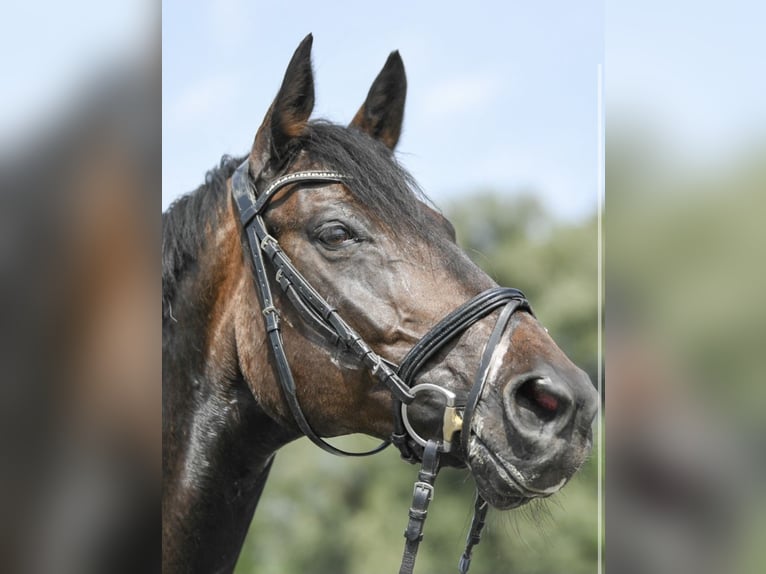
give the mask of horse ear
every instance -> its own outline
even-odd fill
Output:
[[[294,53],[285,73],[282,84],[256,135],[251,152],[251,159],[255,165],[251,168],[255,174],[265,168],[269,162],[277,163],[281,161],[288,147],[290,140],[303,134],[315,103],[313,74],[311,62],[311,52],[313,37],[310,33],[303,40]]]
[[[402,59],[398,51],[394,51],[389,56],[383,68],[374,81],[363,104],[349,125],[358,128],[383,143],[390,149],[394,149],[400,137],[403,119],[407,85],[406,76]]]

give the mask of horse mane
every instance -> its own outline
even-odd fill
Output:
[[[352,194],[370,214],[395,232],[414,234],[429,241],[433,239],[433,223],[422,208],[424,203],[432,205],[413,178],[384,145],[356,128],[348,128],[322,120],[315,120],[308,124],[303,135],[295,139],[292,152],[283,171],[288,170],[301,151],[325,168],[342,173],[350,178],[346,185]],[[218,167],[206,172],[205,182],[194,191],[176,199],[162,216],[162,294],[163,322],[171,316],[171,307],[179,283],[185,271],[196,262],[204,246],[208,229],[215,228],[228,200],[226,182],[246,156],[236,158],[224,155]]]
[[[171,305],[175,297],[178,283],[186,270],[195,263],[204,247],[206,239],[206,230],[216,226],[226,204],[227,196],[225,183],[244,159],[223,155],[218,166],[206,172],[204,183],[195,190],[176,199],[162,215],[162,302],[163,322],[172,315]]]

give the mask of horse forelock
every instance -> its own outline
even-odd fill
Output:
[[[372,138],[367,134],[355,128],[349,128],[321,120],[314,120],[308,124],[306,132],[299,140],[298,147],[316,166],[341,173],[348,178],[345,184],[352,196],[366,211],[392,231],[416,236],[430,242],[436,239],[439,229],[428,214],[428,208],[433,208],[433,204],[411,175],[383,143]]]

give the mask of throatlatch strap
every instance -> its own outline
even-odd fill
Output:
[[[424,449],[422,467],[414,486],[412,504],[409,510],[409,522],[404,534],[406,540],[399,574],[412,574],[419,546],[423,536],[423,529],[427,514],[427,509],[433,497],[435,480],[439,470],[439,444],[435,441],[429,440]]]

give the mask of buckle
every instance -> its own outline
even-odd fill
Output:
[[[272,236],[270,234],[266,233],[260,243],[261,250],[266,251],[267,247],[270,246],[277,248],[279,247],[277,240]]]
[[[279,310],[272,305],[268,305],[270,306],[265,307],[262,311],[263,316],[266,317],[270,314],[274,314],[275,316],[279,316]]]
[[[434,494],[434,486],[427,482],[421,481],[417,481],[414,483],[413,494],[413,498],[417,493],[418,487],[428,491],[428,501],[433,500]]]

